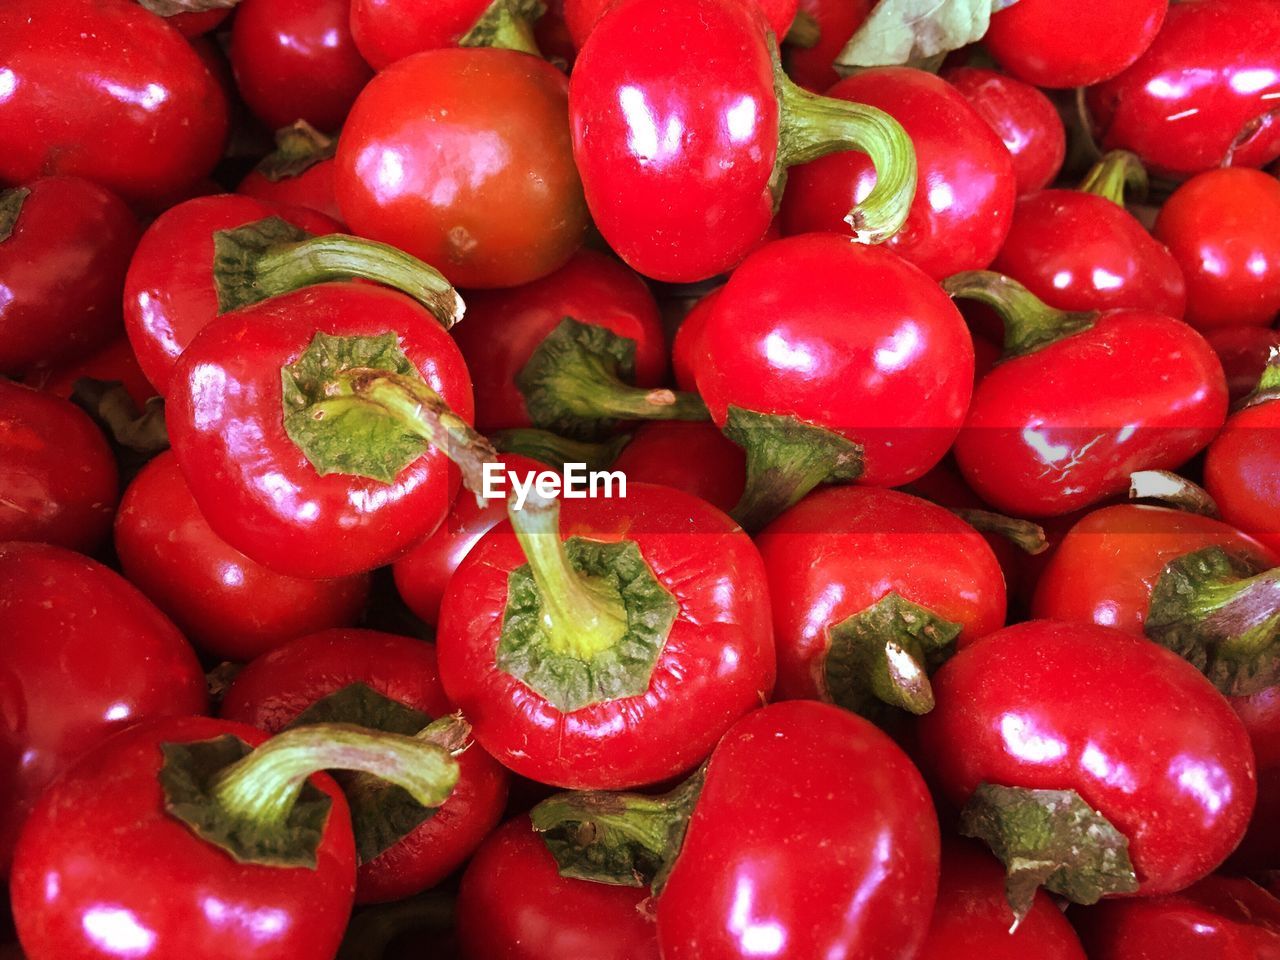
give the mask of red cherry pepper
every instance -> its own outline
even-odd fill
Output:
[[[926,933],[938,883],[939,835],[932,804],[918,771],[890,738],[863,719],[827,704],[793,700],[758,709],[737,722],[718,744],[703,771],[662,799],[633,795],[560,795],[543,802],[530,814],[535,827],[543,831],[565,874],[636,884],[657,871],[655,911],[660,952],[665,960],[746,960],[763,956],[786,960],[844,956],[875,960],[914,959]],[[609,855],[603,870],[598,858]]]
[[[1244,838],[1228,862],[1228,869],[1235,871],[1254,870],[1258,871],[1273,870],[1280,861],[1280,832],[1276,829],[1280,821],[1280,687],[1272,686],[1249,696],[1231,698],[1231,703],[1249,735],[1258,769],[1258,799],[1253,818]]]
[[[1131,0],[1121,4],[1066,6],[1050,0],[1022,0],[1017,4],[993,13],[982,45],[1001,66],[1020,79],[1040,87],[1063,88],[1090,86],[1118,75],[1137,60],[1152,45],[1169,9],[1169,0]]]
[[[718,287],[700,298],[684,317],[677,330],[672,345],[672,368],[675,381],[681,391],[696,392],[696,369],[701,349],[701,338],[712,312],[712,306],[719,291]]]
[[[237,186],[238,193],[273,203],[309,208],[317,211],[339,223],[341,218],[336,199],[334,183],[336,140],[316,130],[303,120],[275,132],[276,150],[261,161]]]
[[[0,378],[0,541],[38,541],[84,552],[94,551],[106,537],[119,495],[116,461],[95,422],[69,401]]]
[[[1224,421],[1227,403],[1225,380],[1215,354],[1199,334],[1178,320],[1146,310],[1108,310],[1097,313],[1070,313],[1048,307],[1018,283],[996,273],[976,272],[954,276],[945,285],[952,295],[980,300],[999,309],[1006,323],[1005,359],[977,385],[966,423],[954,445],[957,462],[971,488],[998,510],[1016,516],[1042,517],[1064,514],[1125,490],[1133,471],[1176,468],[1209,443]]]
[[[1224,519],[1250,533],[1276,551],[1280,552],[1280,453],[1275,442],[1280,430],[1280,356],[1273,354],[1254,392],[1244,401],[1245,405],[1230,417],[1222,431],[1209,446],[1204,465],[1205,486],[1219,506]]]
[[[1280,350],[1280,330],[1246,326],[1230,326],[1205,331],[1205,337],[1217,354],[1223,366],[1227,381],[1230,400],[1234,403],[1243,399],[1255,389],[1273,350]]]
[[[820,93],[836,83],[840,78],[833,68],[834,60],[865,20],[874,5],[874,0],[800,0],[799,7],[800,14],[811,19],[817,30],[817,38],[805,37],[805,43],[789,42],[783,50],[783,59],[788,75],[804,88]],[[789,34],[788,41],[794,41],[796,36]]]
[[[580,50],[600,18],[611,9],[613,0],[565,0],[565,18],[575,45]],[[742,2],[754,3],[764,17],[777,42],[781,44],[796,16],[797,0],[742,0]]]
[[[218,538],[200,512],[171,451],[153,459],[126,489],[115,524],[115,548],[125,575],[177,623],[187,637],[201,650],[220,659],[247,661],[305,633],[354,622],[363,610],[370,585],[367,575],[356,575],[338,580],[306,580],[281,575],[263,567]]]
[[[692,494],[728,512],[739,502],[745,486],[746,460],[742,449],[730,441],[711,423],[667,421],[642,424],[637,428],[613,464],[613,468],[624,472],[630,480],[672,487]]]
[[[1187,286],[1177,259],[1124,208],[1125,183],[1135,183],[1141,192],[1146,186],[1146,175],[1133,153],[1117,152],[1105,156],[1089,173],[1080,190],[1046,189],[1019,198],[1009,233],[991,269],[1015,279],[1052,308],[1081,311],[1129,308],[1181,318],[1186,308]]]
[[[84,757],[44,795],[26,825],[15,859],[10,888],[19,937],[30,960],[88,960],[124,956],[149,960],[303,960],[335,956],[350,912],[355,881],[355,850],[349,808],[334,780],[316,772],[327,767],[367,771],[404,787],[424,806],[440,805],[457,779],[457,764],[440,745],[339,724],[300,727],[271,739],[253,726],[199,717],[177,717],[140,725],[111,739]]]
[[[771,222],[783,179],[775,172],[836,150],[865,149],[880,176],[876,187],[859,200],[847,194],[833,224],[871,244],[887,240],[903,225],[915,190],[916,168],[910,140],[896,120],[874,107],[817,97],[796,87],[782,72],[762,14],[739,0],[622,0],[599,22],[576,61],[569,92],[573,147],[594,222],[607,242],[631,267],[650,277],[677,282],[702,280],[732,268],[759,242]]]
[[[129,259],[140,232],[137,220],[121,200],[106,189],[76,177],[48,177],[11,190],[0,190],[0,283],[6,291],[0,303],[0,374],[19,376],[39,364],[48,365],[76,360],[106,343],[120,332],[119,300]]]
[[[445,0],[426,4],[420,0],[351,0],[350,27],[361,54],[375,69],[380,70],[412,54],[455,46],[492,46],[538,54],[538,47],[533,35],[534,19],[540,26],[545,16],[538,16],[543,4],[527,0]]]
[[[656,783],[687,771],[705,757],[725,730],[773,689],[774,663],[764,571],[751,540],[719,511],[683,491],[628,483],[625,498],[567,499],[560,504],[533,496],[518,510],[511,499],[510,521],[489,532],[463,561],[447,587],[437,633],[441,674],[447,693],[473,725],[477,742],[511,770],[545,783],[574,788],[613,789]]]
[[[784,513],[758,535],[757,541],[768,572],[778,659],[777,697],[825,700],[877,719],[886,716],[886,705],[921,715],[934,706],[927,674],[950,655],[958,636],[970,642],[1005,625],[1005,583],[999,564],[980,534],[950,511],[905,493],[867,488],[843,487],[817,491]]]
[[[1181,892],[1160,897],[1107,902],[1083,911],[1072,911],[1072,919],[1080,931],[1091,960],[1162,960],[1173,956],[1187,960],[1280,960],[1280,901],[1255,884],[1242,877],[1211,876]]]
[[[1186,320],[1201,330],[1248,325],[1268,328],[1280,312],[1280,241],[1269,227],[1280,215],[1280,182],[1264,172],[1247,169],[1228,168],[1202,173],[1180,186],[1162,207],[1154,229],[1155,237],[1167,245],[1185,275],[1188,295]]]
[[[455,284],[466,287],[505,287],[531,282],[563,266],[582,243],[588,220],[579,175],[573,164],[567,115],[567,79],[554,66],[527,54],[498,49],[438,49],[403,60],[380,72],[361,92],[339,139],[335,184],[343,219],[357,234],[390,243],[436,266]]]
[[[1091,903],[1103,895],[1138,892],[1146,897],[1180,889],[1211,872],[1237,846],[1252,812],[1256,793],[1254,760],[1245,730],[1225,700],[1193,666],[1149,641],[1091,624],[1032,621],[1001,630],[958,652],[932,678],[937,706],[918,721],[921,754],[949,802],[967,807],[961,817],[962,833],[983,838],[1007,864],[1010,902],[1021,917],[1031,905],[1031,893],[1041,884],[1075,902]]]
[[[357,49],[348,25],[350,4],[347,0],[244,0],[238,6],[231,35],[230,58],[239,91],[254,114],[273,130],[302,119],[327,132],[340,129],[354,100],[374,74]]]
[[[189,39],[194,39],[210,32],[227,19],[231,12],[231,8],[200,10],[201,0],[187,4],[180,0],[155,0],[155,2],[141,4],[166,19],[168,23]],[[183,6],[190,6],[190,9],[182,10]]]
[[[991,125],[1012,156],[1018,196],[1043,189],[1057,177],[1065,158],[1066,136],[1063,122],[1051,100],[1033,85],[986,68],[962,66],[945,70],[940,76],[961,93],[979,115]]]
[[[483,448],[466,426],[472,415],[470,384],[460,353],[436,319],[403,294],[366,284],[328,283],[281,295],[221,316],[204,328],[181,356],[173,372],[165,417],[175,453],[200,510],[219,537],[264,566],[293,577],[330,578],[360,573],[392,561],[441,523],[457,490],[458,476],[436,444],[471,462],[483,458]],[[446,285],[438,291],[442,301],[453,296]]]
[[[139,409],[143,408],[149,399],[157,395],[155,390],[142,372],[129,340],[123,334],[99,350],[75,362],[52,369],[36,368],[22,382],[64,399],[70,399],[79,380],[87,378],[107,382],[120,382],[130,398]]]
[[[1145,54],[1118,77],[1089,89],[1087,101],[1103,149],[1128,149],[1138,154],[1149,169],[1163,176],[1186,176],[1229,163],[1236,166],[1261,167],[1280,155],[1280,126],[1273,106],[1280,91],[1280,70],[1274,54],[1280,43],[1280,9],[1270,0],[1193,0],[1171,4],[1163,27]],[[1095,9],[1120,10],[1123,4]]]
[[[22,183],[44,175],[70,175],[88,178],[130,200],[156,200],[183,191],[208,173],[219,158],[227,131],[227,103],[213,76],[178,31],[131,0],[68,4],[54,0],[24,0],[3,5],[0,16],[0,139],[7,145],[0,159],[0,181]]]
[[[829,97],[865,103],[885,111],[902,124],[915,147],[920,185],[902,229],[887,241],[887,246],[937,280],[962,270],[986,268],[997,255],[1009,229],[1017,188],[1012,157],[994,130],[955,88],[931,73],[904,67],[871,68],[844,79],[826,92]],[[781,213],[785,234],[821,231],[847,232],[841,221],[851,203],[867,194],[879,180],[875,168],[865,154],[848,152],[821,158],[791,171]]]
[[[204,677],[194,654],[174,626],[123,578],[96,562],[54,546],[12,543],[0,546],[0,610],[4,611],[3,653],[5,697],[18,711],[0,749],[4,765],[0,795],[0,866],[7,873],[17,833],[32,805],[51,781],[84,752],[126,726],[148,718],[203,712],[206,702]]]
[[[462,960],[579,960],[588,956],[595,960],[658,960],[655,924],[642,910],[648,889],[591,882],[561,875],[549,849],[532,828],[526,815],[505,823],[481,845],[462,876],[457,905],[457,925]]]
[[[441,688],[433,645],[416,640],[368,630],[334,629],[303,636],[251,662],[235,678],[219,710],[222,717],[278,734],[307,709],[355,683],[424,715],[428,722],[454,710]],[[434,814],[373,859],[358,865],[356,902],[364,903],[403,899],[440,882],[464,862],[499,821],[507,795],[507,772],[482,750],[473,745],[457,756],[458,780],[448,798]]]
[[[715,422],[748,451],[748,484],[735,516],[750,529],[758,529],[822,481],[853,479],[874,486],[896,486],[921,476],[941,459],[957,434],[973,389],[973,346],[962,317],[925,274],[888,250],[867,247],[831,233],[782,239],[753,253],[719,292],[701,340],[696,369],[697,384]]]

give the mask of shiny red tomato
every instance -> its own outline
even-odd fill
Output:
[[[1232,415],[1221,432],[1210,445],[1206,454],[1204,468],[1205,486],[1217,503],[1225,520],[1252,534],[1274,550],[1280,551],[1280,450],[1276,442],[1280,429],[1280,360],[1273,357],[1260,382],[1263,392],[1253,394],[1245,407]]]
[[[96,0],[92,3],[64,3],[59,0],[18,0],[0,6],[0,139],[7,145],[0,155],[0,181],[19,184],[45,175],[72,175],[90,179],[130,200],[156,200],[177,194],[203,178],[219,159],[227,131],[227,101],[210,72],[178,31],[131,0]]]
[[[810,47],[790,43],[782,49],[783,60],[788,74],[801,86],[815,92],[825,91],[841,78],[832,67],[834,60],[865,20],[874,5],[874,0],[800,0],[798,10],[812,19],[817,28],[817,40]]]
[[[506,287],[531,282],[563,266],[582,243],[588,220],[578,173],[573,164],[567,116],[567,81],[560,71],[536,57],[510,50],[462,48],[431,50],[400,61],[378,74],[360,94],[339,139],[335,184],[343,218],[359,235],[393,244],[433,265],[454,283],[464,287]]]
[[[1017,187],[1012,157],[997,134],[956,89],[935,75],[906,67],[869,68],[843,80],[826,92],[829,97],[862,102],[886,111],[902,124],[915,147],[920,183],[904,226],[885,245],[938,281],[959,271],[986,268],[996,256],[1010,227]],[[848,233],[842,219],[855,201],[867,195],[878,176],[867,154],[846,152],[818,159],[790,171],[781,211],[784,232],[790,234],[821,230]]]
[[[642,424],[633,431],[631,438],[613,463],[612,468],[623,472],[630,480],[672,487],[690,493],[728,512],[739,502],[745,485],[746,461],[743,450],[724,436],[713,424],[702,422],[663,421]]]
[[[1280,155],[1280,125],[1273,106],[1280,91],[1280,67],[1274,55],[1280,44],[1280,7],[1270,0],[1193,0],[1170,4],[1166,21],[1147,52],[1118,77],[1089,89],[1087,103],[1103,148],[1134,150],[1153,171],[1165,176],[1186,176],[1225,164],[1259,168]],[[1089,6],[1090,10],[1122,11],[1129,5]],[[1063,30],[1064,37],[1074,34],[1074,23]]]
[[[176,628],[135,588],[108,568],[64,549],[40,544],[11,543],[0,546],[0,607],[5,628],[0,636],[0,689],[4,690],[7,717],[0,743],[0,868],[7,873],[17,834],[28,812],[49,783],[79,756],[122,728],[148,718],[201,713],[206,707],[205,681],[196,657]],[[82,836],[74,843],[93,845]]]

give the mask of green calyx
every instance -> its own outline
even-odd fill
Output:
[[[1280,568],[1259,572],[1248,563],[1218,547],[1209,547],[1177,558],[1166,565],[1152,593],[1144,631],[1149,638],[1193,663],[1226,696],[1247,696],[1280,683]]]
[[[277,182],[300,175],[321,161],[332,158],[336,152],[337,140],[317,130],[304,120],[298,120],[292,125],[279,129],[274,134],[276,149],[259,163],[255,169],[270,182]]]
[[[339,233],[315,237],[275,215],[237,228],[215,232],[213,274],[220,314],[317,283],[364,278],[407,294],[426,308],[447,328],[462,318],[464,303],[446,279],[432,267],[393,246]]]
[[[445,716],[433,721],[427,715],[378,693],[363,683],[353,683],[316,702],[294,719],[288,729],[327,723],[350,724],[366,729],[407,736],[438,745],[453,756],[469,745],[470,726],[458,715]],[[423,805],[406,789],[371,773],[338,771],[334,774],[348,800],[359,862],[366,863],[376,858],[431,817],[437,808]]]
[[[705,766],[669,793],[655,797],[638,793],[586,792],[557,794],[536,805],[529,815],[533,828],[539,832],[556,861],[562,876],[616,885],[638,887],[649,885],[656,896],[660,891],[682,847],[687,828],[705,780]]]
[[[1148,177],[1140,159],[1136,154],[1121,149],[1106,153],[1090,170],[1078,188],[1083,192],[1088,192],[1108,200],[1124,208],[1126,187],[1139,202],[1146,197],[1148,188]]]
[[[931,711],[935,702],[928,675],[947,659],[963,626],[944,619],[892,591],[873,605],[828,628],[829,647],[822,662],[822,686],[827,698],[837,705],[874,720],[882,717],[893,707],[919,716]]]
[[[1207,491],[1191,481],[1172,472],[1163,470],[1143,470],[1130,474],[1129,500],[1153,500],[1162,505],[1190,513],[1211,517],[1219,517],[1218,505]]]
[[[764,414],[729,406],[723,433],[746,451],[746,483],[743,494],[731,515],[746,530],[754,534],[820,484],[853,482],[861,475],[863,468],[863,451],[860,445],[827,429],[806,423],[792,416]]]
[[[508,595],[496,651],[496,666],[530,688],[564,714],[601,702],[642,695],[648,690],[654,668],[680,609],[677,601],[658,580],[633,541],[601,542],[578,537],[562,540],[559,529],[559,503],[531,492],[521,510],[508,500],[508,514],[528,563],[511,571],[508,578]]]
[[[1068,337],[1090,329],[1097,321],[1097,312],[1069,312],[1050,307],[1015,280],[992,271],[965,271],[948,278],[941,285],[951,298],[971,299],[987,304],[999,313],[1004,323],[1005,331],[1003,361],[1027,355]]]
[[[421,806],[437,807],[447,799],[458,779],[458,765],[448,750],[438,744],[407,736],[371,731],[353,725],[327,723],[288,729],[253,749],[236,737],[227,735],[204,741],[162,744],[164,763],[159,776],[167,813],[186,824],[200,838],[221,848],[239,862],[288,867],[314,868],[332,804],[328,797],[307,782],[310,776],[325,769],[365,771],[404,788]]]
[[[633,340],[619,336],[601,326],[566,318],[539,344],[516,377],[516,384],[523,396],[529,417],[535,426],[570,438],[590,440],[605,436],[624,420],[707,420],[709,416],[700,398],[693,394],[633,386],[636,344]]]
[[[377,336],[333,336],[318,332],[297,360],[281,369],[284,429],[321,476],[333,473],[362,476],[391,484],[402,470],[434,446],[458,465],[468,489],[478,493],[484,489],[483,464],[495,458],[497,453],[430,388],[399,346],[397,334],[390,332]]]
[[[467,33],[459,41],[459,46],[470,47],[488,47],[514,50],[541,57],[534,33],[534,24],[545,12],[545,4],[539,0],[492,0],[489,6]]]
[[[19,187],[0,191],[0,244],[10,238],[23,205],[30,192],[29,188]]]
[[[1239,403],[1239,409],[1243,409],[1280,399],[1280,347],[1271,347],[1268,361],[1258,382],[1253,391]]]
[[[1128,851],[1128,840],[1100,813],[1091,808],[1074,790],[1036,790],[983,783],[978,787],[960,815],[960,834],[983,840],[1006,866],[1006,897],[1013,911],[1015,929],[1031,909],[1037,889],[1042,886],[1077,904],[1091,905],[1108,894],[1136,892],[1139,884]]]
[[[816,95],[796,85],[784,72],[775,43],[773,47],[775,92],[780,110],[779,146],[772,181],[774,196],[780,201],[788,167],[809,162],[837,151],[856,150],[868,154],[876,170],[876,182],[869,195],[851,209],[845,219],[858,243],[879,244],[893,237],[905,223],[914,200],[917,183],[917,163],[913,143],[899,122],[887,113],[872,106]]]
[[[980,532],[997,534],[1003,537],[1028,555],[1038,555],[1048,550],[1049,545],[1045,531],[1042,527],[1030,521],[1011,517],[990,511],[973,508],[947,508],[952,513]]]
[[[489,438],[498,452],[518,454],[562,470],[566,463],[584,463],[588,470],[603,470],[612,464],[631,438],[628,434],[617,435],[601,442],[579,441],[557,435],[548,431],[535,428],[514,428],[491,433]]]

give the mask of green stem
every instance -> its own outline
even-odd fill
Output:
[[[980,532],[998,534],[1029,555],[1038,555],[1046,551],[1049,547],[1046,534],[1042,527],[1030,521],[1014,518],[987,510],[972,508],[948,508],[950,512],[957,516]]]
[[[1147,196],[1148,180],[1146,171],[1137,155],[1128,151],[1117,150],[1106,153],[1090,170],[1078,188],[1083,192],[1088,192],[1108,200],[1124,208],[1126,186],[1134,195],[1134,199],[1140,201]]]
[[[1050,307],[1015,280],[995,272],[982,270],[962,272],[946,279],[941,286],[951,297],[977,300],[992,307],[1000,314],[1005,326],[1004,351],[1002,359],[1006,360],[1026,355],[1067,337],[1088,329],[1094,325],[1098,316],[1097,312],[1069,312]]]
[[[493,432],[488,438],[499,452],[522,455],[561,470],[567,462],[584,463],[590,471],[604,469],[612,464],[631,438],[626,434],[616,436],[606,441],[599,442],[583,441],[562,437],[549,431],[533,428],[514,428]]]
[[[461,47],[488,47],[512,50],[542,57],[534,34],[534,23],[545,11],[545,5],[539,0],[494,0],[471,28],[458,42]]]
[[[1169,471],[1159,470],[1146,470],[1132,473],[1130,477],[1129,500],[1155,500],[1164,505],[1186,512],[1212,517],[1219,517],[1218,505],[1205,489],[1187,479]]]
[[[616,591],[597,581],[583,577],[573,567],[561,537],[559,523],[560,501],[542,496],[531,488],[522,509],[515,509],[515,498],[508,499],[508,516],[526,558],[540,598],[544,629],[552,652],[590,661],[597,653],[613,648],[629,629],[626,609]]]
[[[212,783],[212,793],[218,804],[234,818],[261,826],[276,826],[285,823],[308,777],[320,771],[334,769],[367,772],[403,788],[425,807],[438,807],[449,797],[458,778],[458,764],[444,747],[422,739],[374,731],[348,724],[318,724],[290,729],[273,737],[221,772]]]
[[[780,129],[777,165],[775,169],[775,192],[780,191],[786,168],[843,150],[858,150],[869,155],[876,172],[876,183],[867,198],[853,207],[845,219],[859,242],[876,244],[888,240],[902,228],[910,212],[917,185],[917,164],[913,143],[899,122],[887,113],[868,105],[819,96],[801,88],[785,76],[774,47],[775,88],[780,110]]]
[[[1268,360],[1258,383],[1250,394],[1241,401],[1238,409],[1244,409],[1264,403],[1280,400],[1280,347],[1273,346],[1270,350]]]

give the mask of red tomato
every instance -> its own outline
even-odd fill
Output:
[[[1107,902],[1072,915],[1093,960],[1163,960],[1174,957],[1187,960],[1280,960],[1280,901],[1249,880],[1238,877],[1212,876],[1179,893],[1155,898]]]
[[[663,960],[742,960],[763,956],[786,960],[809,960],[820,957],[856,957],[860,960],[907,960],[916,956],[926,931],[938,881],[939,833],[931,801],[917,770],[889,738],[864,719],[825,704],[797,700],[758,709],[735,724],[715,749],[680,852],[657,902],[658,937]]]
[[[1273,102],[1280,93],[1280,69],[1274,54],[1280,43],[1280,7],[1270,0],[1192,0],[1171,4],[1163,27],[1146,53],[1124,73],[1088,91],[1088,106],[1104,150],[1119,148],[1135,151],[1149,168],[1163,176],[1186,176],[1229,163],[1235,166],[1260,167],[1280,156],[1280,123],[1276,119]],[[1110,16],[1129,5],[1089,6]],[[1074,23],[1063,30],[1064,36],[1074,35]],[[1073,20],[1081,11],[1072,7]]]
[[[255,747],[268,737],[248,725],[198,717],[176,717],[137,726],[89,753],[42,798],[23,832],[11,880],[11,897],[21,942],[31,960],[98,960],[107,956],[153,960],[288,960],[335,956],[353,899],[355,853],[347,805],[335,781],[321,773],[309,781],[333,803],[322,828],[315,869],[236,861],[167,812],[158,778],[164,759],[161,744],[201,741],[230,734]]]
[[[987,267],[996,256],[1009,229],[1017,188],[1012,157],[994,130],[953,86],[927,72],[904,67],[866,69],[841,81],[826,93],[830,97],[866,103],[886,111],[902,124],[914,144],[919,170],[919,186],[904,227],[885,245],[937,280],[960,271]],[[848,233],[842,219],[854,201],[866,196],[878,177],[868,155],[847,151],[814,161],[790,171],[781,214],[785,234],[823,230]]]
[[[83,552],[92,552],[103,542],[110,527],[119,494],[116,462],[99,428],[84,412],[68,401],[0,378],[0,541],[41,541]]]
[[[1256,793],[1254,760],[1245,730],[1225,700],[1195,667],[1152,642],[1091,624],[1032,621],[1003,629],[960,651],[932,677],[937,707],[918,721],[922,755],[948,800],[961,807],[980,784],[1075,792],[1125,837],[1142,896],[1177,891],[1211,872],[1239,844],[1253,808]]]
[[[697,392],[696,369],[701,350],[701,338],[711,314],[712,306],[719,291],[718,287],[704,296],[687,312],[676,332],[672,345],[672,366],[675,382],[681,391]]]
[[[836,83],[840,78],[833,68],[833,61],[865,20],[874,5],[874,0],[801,0],[797,9],[813,19],[818,29],[817,41],[810,47],[789,44],[783,48],[783,58],[788,74],[801,86],[816,92],[824,91]]]
[[[302,119],[325,131],[334,132],[341,127],[354,100],[374,74],[357,49],[348,26],[350,0],[243,0],[238,7],[232,30],[230,57],[239,91],[254,114],[273,130]]]
[[[7,148],[0,155],[0,180],[19,184],[43,175],[70,175],[88,178],[131,200],[155,200],[183,191],[207,174],[220,156],[227,129],[227,101],[208,69],[178,31],[130,0],[108,0],[69,4],[56,0],[23,0],[4,4],[0,14],[0,136]]]
[[[1280,330],[1246,326],[1231,326],[1207,330],[1205,337],[1217,354],[1223,366],[1227,381],[1230,400],[1234,403],[1251,393],[1257,385],[1272,351],[1280,348]]]
[[[76,360],[100,347],[120,332],[119,302],[129,258],[140,232],[137,221],[120,198],[94,183],[74,177],[48,177],[11,191],[0,191],[0,283],[6,292],[0,299],[0,374],[19,376],[34,367]]]
[[[3,685],[11,713],[0,749],[4,765],[0,790],[0,867],[7,872],[16,837],[29,810],[49,783],[78,757],[112,733],[146,718],[202,713],[206,704],[204,677],[193,652],[172,624],[123,578],[92,560],[53,546],[11,543],[0,546],[0,614],[5,626],[0,643]],[[100,838],[81,835],[68,841],[93,847]]]
[[[768,574],[778,658],[778,698],[823,699],[853,708],[847,689],[832,672],[839,628],[893,594],[960,628],[951,638],[972,641],[1004,626],[1006,599],[1004,578],[993,552],[979,533],[948,510],[916,497],[895,491],[853,487],[818,490],[781,515],[756,537]],[[909,644],[914,635],[905,628],[876,624],[875,640],[898,644],[918,661],[925,658]],[[938,656],[943,651],[929,648],[926,653]]]
[[[1065,128],[1054,104],[1039,90],[1030,84],[985,68],[961,66],[945,70],[941,77],[960,92],[979,115],[991,125],[1012,156],[1017,189],[1019,196],[1044,188],[1056,178],[1063,163],[1066,147]]]
[[[641,907],[650,894],[647,889],[592,882],[560,876],[556,862],[540,837],[532,830],[526,815],[505,823],[481,845],[462,876],[457,905],[457,924],[463,960],[636,960],[658,960],[656,927]]]
[[[466,557],[448,584],[437,633],[441,674],[447,692],[473,725],[476,741],[508,768],[541,782],[576,789],[615,789],[655,783],[685,772],[703,759],[728,727],[772,690],[775,669],[764,571],[756,549],[747,536],[721,512],[681,490],[628,483],[626,498],[565,499],[559,537],[635,545],[643,565],[639,578],[652,577],[658,594],[672,603],[654,651],[629,655],[638,666],[623,685],[572,696],[524,669],[505,652],[520,623],[512,624],[508,576],[528,562],[510,522],[494,527]],[[597,662],[607,670],[618,641],[616,632],[601,640],[585,633],[598,617],[619,617],[617,587],[598,595],[612,604],[605,613],[583,595],[583,580],[561,549],[536,568],[560,588],[538,592],[540,608],[561,610],[560,633],[548,648],[565,670],[581,671]],[[538,522],[529,505],[512,513],[522,524]],[[658,620],[650,605],[629,607]]]
[[[612,468],[623,472],[630,480],[671,487],[690,493],[727,512],[739,502],[745,484],[746,462],[743,449],[731,442],[713,424],[702,422],[662,421],[642,424],[636,428],[630,440],[613,463]]]
[[[581,49],[597,22],[612,7],[614,0],[565,0],[565,19],[575,46]],[[798,0],[744,0],[755,4],[764,16],[778,44],[782,43],[796,15]]]
[[[567,113],[567,82],[563,74],[545,61],[512,50],[463,48],[428,51],[403,60],[377,74],[357,99],[339,140],[335,181],[342,217],[359,235],[391,243],[435,266],[455,284],[466,287],[506,287],[530,282],[561,268],[581,245],[588,221],[581,183],[572,160]]]
[[[454,710],[440,684],[433,644],[370,630],[333,629],[301,637],[254,660],[237,675],[221,706],[221,716],[277,734],[312,704],[354,683],[362,683],[386,697],[436,719]],[[463,863],[500,820],[507,793],[507,778],[504,769],[478,747],[472,746],[458,756],[459,780],[444,804],[429,818],[373,860],[358,865],[356,902],[363,903],[402,899],[439,883]]]
[[[1269,327],[1280,310],[1280,240],[1269,226],[1280,217],[1280,181],[1257,170],[1228,168],[1201,173],[1178,188],[1164,205],[1155,225],[1155,236],[1168,246],[1185,275],[1188,295],[1186,320],[1202,330],[1245,325]]]
[[[25,377],[24,382],[43,391],[65,399],[71,399],[76,382],[83,378],[120,382],[140,410],[156,392],[142,372],[129,340],[122,335],[91,355],[70,364],[52,369],[38,368]]]
[[[215,533],[233,547],[272,570],[295,577],[330,578],[360,573],[390,562],[436,528],[444,518],[460,481],[445,455],[433,446],[397,473],[392,483],[345,473],[321,475],[285,431],[281,369],[299,359],[317,333],[345,337],[375,337],[393,330],[401,349],[425,381],[464,422],[473,419],[470,383],[460,353],[440,324],[426,310],[400,293],[366,284],[330,282],[279,296],[218,317],[196,336],[175,367],[165,408],[172,446],[198,506]]]
[[[1022,0],[1017,5],[994,13],[982,44],[994,59],[1009,72],[1035,86],[1062,88],[1089,86],[1116,76],[1136,61],[1152,44],[1166,16],[1170,0],[1133,0],[1117,4],[1062,5],[1051,0]]]
[[[1280,552],[1280,451],[1275,440],[1280,433],[1280,400],[1268,392],[1260,402],[1252,403],[1231,416],[1222,431],[1209,446],[1204,463],[1204,481],[1206,487],[1219,506],[1223,519],[1252,534],[1274,550]],[[1264,379],[1269,376],[1273,379],[1268,391],[1275,390],[1276,373],[1280,370],[1280,361],[1272,360]]]
[[[171,451],[165,451],[149,463],[126,490],[115,524],[115,547],[126,576],[175,621],[194,645],[215,658],[246,661],[301,635],[354,622],[362,612],[369,588],[368,575],[357,575],[338,580],[304,580],[281,575],[263,567],[218,538],[200,512]]]

